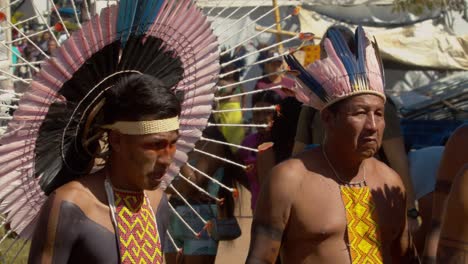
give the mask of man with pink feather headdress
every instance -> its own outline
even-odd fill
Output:
[[[252,237],[247,263],[273,263],[279,254],[282,262],[290,263],[420,263],[411,240],[406,219],[406,193],[400,177],[390,168],[373,157],[380,147],[385,124],[384,115],[385,96],[383,71],[376,42],[359,26],[355,34],[355,51],[351,51],[339,31],[329,30],[324,43],[327,56],[304,69],[292,55],[286,56],[286,60],[296,78],[295,96],[304,103],[319,110],[325,129],[326,136],[322,145],[301,154],[274,167],[261,190],[252,226]]]

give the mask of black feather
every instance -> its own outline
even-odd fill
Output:
[[[48,110],[46,117],[40,128],[35,150],[35,167],[36,177],[41,176],[40,185],[43,191],[47,194],[66,183],[80,176],[88,173],[92,167],[94,158],[91,154],[99,149],[97,142],[86,150],[83,146],[83,128],[91,108],[100,101],[98,96],[103,96],[103,90],[117,82],[124,74],[118,74],[97,86],[103,79],[119,71],[128,70],[133,70],[150,75],[161,80],[167,89],[172,89],[183,77],[184,72],[181,61],[173,51],[167,51],[161,39],[149,36],[145,39],[141,36],[131,36],[128,40],[119,61],[121,43],[116,41],[103,48],[89,59],[74,73],[73,77],[64,84],[58,93],[66,97],[66,103],[60,102],[53,103]],[[99,129],[98,125],[99,121],[95,121],[91,127],[91,134]],[[98,116],[96,120],[102,120],[102,116]],[[68,129],[64,129],[69,124]]]

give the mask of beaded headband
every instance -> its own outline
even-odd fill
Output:
[[[173,131],[179,129],[179,119],[176,115],[176,117],[158,120],[142,121],[118,121],[113,124],[107,125],[102,126],[102,128],[107,129],[119,131],[120,133],[128,135],[143,135],[159,133]]]

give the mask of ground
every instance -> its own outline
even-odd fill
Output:
[[[18,263],[22,264],[27,262],[28,255],[30,243],[23,240],[23,239],[10,235],[5,238],[5,240],[0,243],[0,263],[4,264],[14,263]],[[0,230],[0,240],[3,240],[6,232],[3,226]],[[18,255],[17,254],[19,250],[21,250]]]

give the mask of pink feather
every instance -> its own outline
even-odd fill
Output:
[[[376,54],[376,52],[380,52],[375,50],[372,44],[369,40],[370,35],[366,32],[367,45],[366,48],[366,69],[367,69],[370,88],[383,94],[384,92],[384,84],[383,80],[384,76],[381,75],[380,68],[381,66]]]
[[[185,97],[184,100],[184,104],[191,105],[211,105],[214,99],[214,94],[208,94],[206,95],[205,95],[194,97],[189,98]]]
[[[90,51],[91,55],[95,53],[99,50],[99,46],[97,38],[94,31],[94,27],[93,25],[94,21],[88,21],[90,22],[86,22],[82,27],[83,32],[83,36],[87,35],[84,41],[86,41]]]
[[[185,86],[180,86],[178,87],[179,89],[184,91],[185,93],[184,97],[186,98],[190,98],[202,95],[204,95],[215,92],[215,86],[213,83],[209,83],[194,89],[189,89],[190,87],[183,85]]]
[[[202,129],[206,127],[208,122],[209,121],[205,118],[192,118],[190,119],[185,120],[180,120],[180,125],[183,126],[187,126],[196,128],[200,128]]]
[[[64,68],[68,79],[72,78],[68,76],[72,75],[77,69],[74,65],[75,63],[71,57],[66,50],[67,49],[58,49],[58,50],[55,55],[55,60],[58,61],[54,64],[61,65],[58,67],[62,67]]]
[[[72,35],[67,41],[67,45],[68,43],[69,47],[68,51],[69,53],[75,61],[78,69],[84,64],[86,58],[83,50],[81,46],[80,48],[80,43],[79,36],[76,34],[72,34]]]
[[[96,41],[98,49],[98,50],[102,49],[104,46],[104,39],[103,30],[101,26],[100,20],[100,16],[97,14],[92,17],[90,24],[94,27],[93,31],[95,32]]]
[[[42,69],[38,74],[38,76],[42,77],[48,84],[50,88],[58,91],[66,80],[66,77],[55,68],[50,62],[46,62],[46,63],[42,65]]]
[[[72,38],[71,37],[68,41],[63,44],[62,49],[61,49],[63,53],[67,53],[62,56],[67,60],[67,61],[71,68],[75,71],[77,71],[84,62],[83,57],[79,55],[79,51],[80,52]]]
[[[194,143],[202,136],[202,132],[199,130],[189,129],[185,127],[181,127],[180,132],[183,137],[183,138],[180,139],[185,140],[185,141]]]

